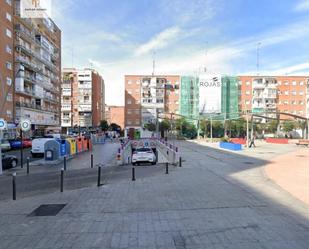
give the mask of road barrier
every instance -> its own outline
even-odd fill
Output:
[[[136,180],[135,175],[135,167],[132,167],[132,181],[135,181]]]
[[[93,153],[91,153],[91,168],[93,168]]]
[[[16,200],[16,173],[15,171],[12,175],[12,181],[13,195],[13,200]]]
[[[122,144],[120,148],[118,148],[117,156],[116,157],[117,165],[121,165],[130,164],[131,162],[132,151],[131,142],[130,140],[125,140],[123,144]]]
[[[30,159],[31,158],[27,157],[27,175],[29,175],[30,171]]]
[[[60,177],[60,192],[63,192],[64,180],[64,170],[62,167]]]
[[[97,183],[97,187],[98,187],[102,186],[101,181],[101,165],[98,165],[98,174]]]
[[[169,163],[167,161],[166,165],[166,169],[165,174],[169,174]]]
[[[170,164],[177,165],[179,162],[180,155],[178,147],[165,141],[164,139],[157,139],[157,143],[156,144],[157,150],[159,150],[163,156],[165,156],[167,160]]]
[[[105,134],[92,134],[91,137],[92,144],[104,144],[106,143],[106,139]]]

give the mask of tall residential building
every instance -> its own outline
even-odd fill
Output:
[[[114,123],[119,125],[123,130],[124,126],[124,106],[106,106],[105,109],[105,117],[106,121],[110,124]]]
[[[268,117],[276,117],[275,112],[287,113],[309,118],[309,77],[303,76],[239,76],[240,94],[240,108],[244,111],[248,110],[254,113],[263,113],[268,112]],[[283,115],[284,119],[292,119],[292,117]]]
[[[14,54],[13,43],[14,37],[13,10],[12,1],[6,0],[7,1],[2,0],[0,3],[0,59],[0,118],[4,118],[8,123],[14,123],[14,118],[13,114],[14,112],[13,97],[14,91],[13,93],[14,62],[13,58]]]
[[[63,68],[62,79],[61,114],[61,127],[68,131],[74,127],[91,128],[99,127],[101,120],[105,119],[105,87],[103,78],[99,74],[99,73],[92,69],[85,69],[81,70],[72,68]]]
[[[2,101],[4,95],[6,103],[3,107],[4,111],[2,113],[9,122],[17,124],[22,119],[27,119],[31,121],[32,125],[32,129],[42,133],[49,129],[60,128],[60,87],[61,65],[61,31],[50,18],[20,18],[20,0],[3,0],[0,4],[1,17],[0,15],[1,24],[0,27],[1,31],[0,36],[1,45],[0,52],[0,71],[1,89],[0,97]]]
[[[125,127],[128,128],[142,129],[146,123],[155,123],[158,115],[161,113],[178,113],[179,109],[179,96],[180,76],[174,75],[125,75]]]

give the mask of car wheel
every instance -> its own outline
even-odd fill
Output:
[[[150,164],[155,165],[156,165],[156,162],[153,162]]]
[[[17,160],[12,160],[11,163],[11,167],[14,168],[17,166]]]

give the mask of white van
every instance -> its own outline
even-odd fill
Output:
[[[54,138],[37,138],[32,141],[32,147],[31,151],[32,157],[43,156],[44,156],[45,151],[44,150],[44,146],[47,141],[54,140]]]

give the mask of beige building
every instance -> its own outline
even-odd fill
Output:
[[[63,68],[62,79],[61,112],[61,127],[67,131],[75,127],[89,128],[93,127],[94,128],[99,126],[101,120],[105,119],[105,87],[103,78],[99,74],[99,73],[92,69],[85,69],[81,70],[73,68]]]
[[[5,101],[1,115],[5,117],[10,123],[18,123],[22,119],[27,119],[31,121],[33,130],[44,132],[48,129],[52,129],[56,127],[60,127],[60,87],[61,65],[61,31],[50,18],[33,19],[20,17],[20,0],[4,0],[0,2],[0,9],[1,13],[0,20],[1,24],[0,43],[0,71],[1,87],[0,96],[1,102]]]

